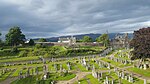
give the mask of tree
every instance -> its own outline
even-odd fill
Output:
[[[92,42],[92,38],[89,36],[84,36],[82,40],[82,42]]]
[[[15,46],[21,44],[23,44],[25,40],[25,36],[26,35],[22,34],[20,27],[16,26],[15,26],[11,28],[10,29],[9,31],[6,35],[6,42],[8,45]]]
[[[132,51],[133,57],[130,59],[134,59],[139,58],[137,59],[141,58],[139,59],[143,58],[142,59],[146,58],[150,58],[150,27],[146,28],[143,28],[133,32],[135,33],[132,35],[134,35],[133,38],[130,43],[130,47],[133,47],[135,49]]]
[[[30,39],[29,44],[31,46],[33,46],[35,44],[33,39]]]
[[[97,43],[98,42],[104,43],[103,44],[106,48],[109,44],[109,38],[108,34],[103,34],[97,38],[96,39]]]
[[[0,47],[2,46],[2,41],[0,37]],[[2,35],[0,32],[0,36]],[[1,49],[2,48],[0,48],[0,49]]]
[[[41,38],[37,41],[42,42],[46,42],[48,41],[44,38]]]
[[[0,37],[2,35],[0,32]],[[0,45],[1,43],[1,38],[0,40]]]

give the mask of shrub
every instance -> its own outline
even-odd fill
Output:
[[[19,57],[27,57],[28,53],[25,49],[23,52],[22,50],[19,54]]]

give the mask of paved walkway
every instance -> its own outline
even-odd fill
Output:
[[[19,77],[11,77],[13,78],[8,78],[5,80],[1,82],[0,83],[1,84],[9,84],[13,81],[17,79]]]

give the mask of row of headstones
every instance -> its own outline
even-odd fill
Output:
[[[118,77],[123,79],[127,80],[132,83],[134,82],[134,79],[132,74],[130,75],[122,71],[121,70],[120,72],[118,68],[114,68],[114,71]]]
[[[12,71],[12,69],[5,68],[5,69],[0,70],[1,71],[0,76],[1,76],[8,72]]]
[[[106,68],[111,69],[111,67],[110,63],[105,62],[103,61],[99,61],[97,60],[96,62],[99,66],[101,68]]]
[[[135,82],[137,80],[134,80],[134,78],[132,74],[130,76],[129,74],[122,71],[121,70],[120,72],[118,68],[114,68],[114,71],[119,78],[124,79],[130,82],[131,83]],[[144,84],[146,84],[146,79],[144,79]]]
[[[60,65],[60,69],[58,69],[58,64],[54,64],[54,66],[53,64],[54,68],[56,71],[60,70],[60,72],[65,71],[65,68],[64,70],[61,63]],[[67,64],[68,70],[71,70],[71,63],[69,61]]]
[[[128,56],[129,60],[131,58],[131,54],[129,50],[123,49],[125,50],[119,50],[119,52],[115,53],[120,57],[124,57]]]
[[[33,68],[30,68],[28,68],[27,73],[26,71],[24,76],[22,71],[19,72],[19,79],[29,77],[31,75],[35,75],[33,74],[38,75],[39,74],[39,70],[37,69],[40,67],[36,67],[35,70],[35,72]],[[43,70],[44,76],[43,74],[42,80],[46,80],[46,79],[50,78],[50,72],[48,72],[48,66],[46,65],[43,66]],[[55,82],[56,81],[51,81],[51,84],[54,84]],[[39,80],[37,77],[37,82]],[[31,69],[31,73],[30,70],[30,69]]]
[[[105,81],[104,79],[104,84],[114,84],[114,80],[113,79],[111,80],[110,81],[107,75]]]
[[[105,56],[110,53],[113,49],[114,48],[108,48],[102,52],[99,56]]]
[[[132,75],[124,74],[126,73],[122,72],[117,71],[116,74],[118,77],[120,79],[119,82],[119,84],[121,84],[121,81],[120,81],[122,79],[126,80],[131,83],[135,83],[133,82],[135,81]],[[92,75],[93,77],[98,79],[99,80],[103,78],[103,73],[101,71],[100,73],[98,72],[92,71]],[[105,81],[104,79],[104,84],[114,84],[114,80],[113,79],[111,80],[108,79],[108,77],[107,75]],[[147,82],[145,78],[144,80],[144,84],[147,84]],[[110,72],[109,71],[109,73],[110,73]]]
[[[37,61],[31,61],[29,62],[17,63],[5,63],[3,67],[6,66],[13,66],[22,65],[35,64],[41,64],[43,62]]]
[[[109,63],[97,60],[95,60],[93,61],[97,63],[95,64],[98,64],[100,68],[106,68],[111,69],[111,67]],[[86,70],[90,70],[91,68],[90,69],[91,65],[88,63],[89,61],[88,62],[84,60],[86,59],[82,59],[80,63],[85,67],[86,67]]]
[[[134,63],[134,67],[146,70],[148,68],[150,68],[150,63],[148,62],[144,63],[146,62],[142,63],[141,61],[137,63]]]
[[[114,61],[117,62],[119,62],[125,65],[128,64],[132,64],[132,61],[131,60],[121,59],[123,58],[118,58],[113,56],[110,56],[106,58]]]
[[[36,67],[34,71],[34,68],[29,67],[28,69],[27,67],[27,71],[26,71],[24,76],[23,71],[22,69],[18,74],[19,79],[27,77],[31,75],[38,75],[39,73],[39,67]],[[47,73],[48,71],[48,66],[47,65],[43,65],[43,73]]]
[[[101,72],[97,72],[94,70],[92,70],[92,76],[100,81],[100,79],[103,79],[103,73]],[[114,84],[114,80],[109,80],[107,75],[105,81],[104,79],[104,84]],[[110,73],[110,72],[109,71],[109,73]]]

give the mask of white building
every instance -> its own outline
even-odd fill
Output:
[[[65,38],[59,38],[58,42],[60,43],[64,43],[75,44],[76,42],[76,37],[71,36],[69,39],[69,37]]]

